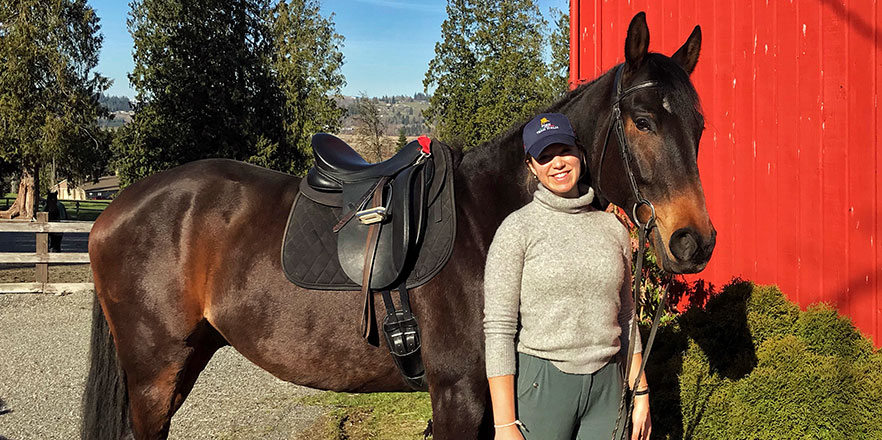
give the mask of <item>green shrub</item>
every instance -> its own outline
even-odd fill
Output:
[[[882,439],[882,356],[867,339],[862,337],[847,318],[840,317],[831,307],[824,305],[813,306],[803,313],[774,287],[762,287],[737,280],[708,300],[704,309],[692,308],[661,329],[652,354],[648,374],[652,388],[653,438],[688,439]]]

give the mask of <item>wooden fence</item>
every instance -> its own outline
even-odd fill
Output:
[[[48,222],[48,213],[40,212],[37,216],[37,221],[11,220],[0,220],[0,232],[20,232],[36,234],[36,253],[16,252],[0,252],[0,264],[35,264],[36,272],[36,280],[32,283],[0,283],[0,294],[7,293],[50,293],[60,295],[94,288],[93,283],[49,283],[49,264],[89,263],[88,253],[49,253],[48,236],[50,232],[55,233],[73,232],[86,233],[91,231],[93,222]]]

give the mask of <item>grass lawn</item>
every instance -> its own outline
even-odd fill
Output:
[[[358,394],[327,392],[303,398],[303,402],[312,405],[331,407],[331,411],[321,420],[308,429],[300,438],[304,440],[422,440],[428,421],[432,416],[430,399],[428,393],[380,393]]]

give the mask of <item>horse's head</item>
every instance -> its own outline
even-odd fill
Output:
[[[604,100],[612,111],[606,136],[602,133],[594,134],[597,140],[589,157],[592,183],[603,203],[607,200],[623,208],[635,223],[649,221],[654,206],[656,218],[651,238],[662,269],[676,273],[696,273],[705,267],[714,249],[716,232],[708,215],[697,164],[698,145],[705,124],[696,92],[689,78],[697,63],[701,41],[700,27],[696,26],[684,45],[672,57],[648,52],[649,34],[643,12],[635,16],[629,27],[625,47],[625,64],[612,69],[613,87]],[[616,129],[616,106],[622,123]],[[652,204],[640,203],[641,198]],[[602,122],[598,127],[607,128]]]

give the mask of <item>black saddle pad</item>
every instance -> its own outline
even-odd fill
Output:
[[[316,191],[303,179],[291,210],[282,246],[282,268],[287,278],[296,285],[313,290],[360,290],[360,285],[352,280],[343,269],[340,263],[337,243],[338,235],[332,229],[345,213],[342,194]],[[455,209],[451,152],[447,146],[436,141],[432,145],[432,156],[433,176],[426,192],[428,196],[425,224],[412,250],[408,252],[415,261],[407,266],[406,281],[407,288],[414,288],[427,282],[442,269],[452,252],[455,235]],[[384,228],[380,233],[392,233],[392,227]]]

